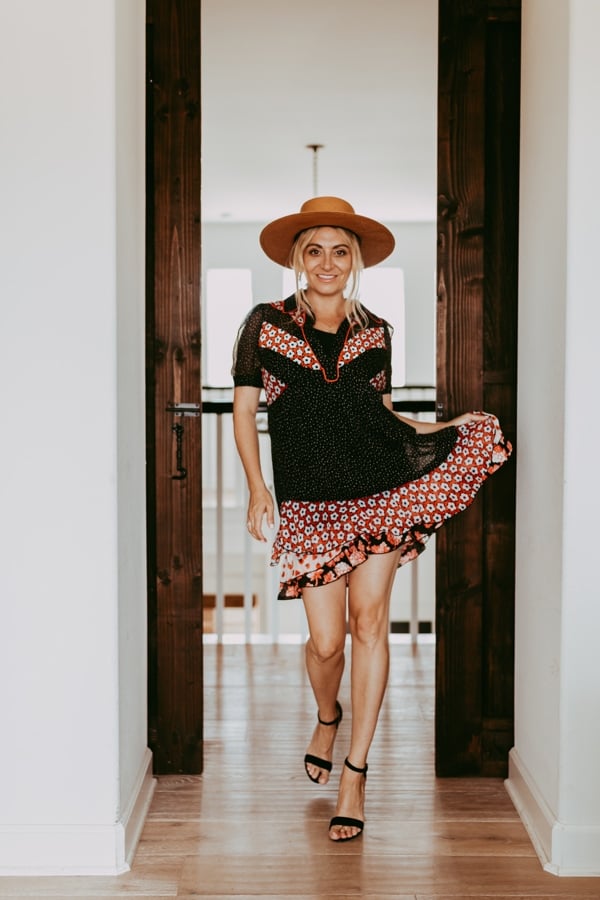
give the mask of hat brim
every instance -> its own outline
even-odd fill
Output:
[[[277,263],[285,267],[290,267],[289,255],[294,241],[300,232],[313,227],[340,227],[355,233],[359,239],[363,261],[365,268],[376,265],[391,254],[395,245],[394,236],[385,226],[375,220],[355,214],[340,212],[311,211],[287,216],[277,219],[265,226],[260,235],[260,245],[267,256]]]

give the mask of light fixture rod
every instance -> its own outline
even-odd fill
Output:
[[[305,147],[313,151],[312,171],[313,177],[313,196],[318,196],[318,154],[319,150],[323,149],[325,145],[319,144],[309,144]]]

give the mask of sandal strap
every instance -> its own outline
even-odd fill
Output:
[[[360,774],[364,775],[366,777],[368,769],[368,765],[366,763],[363,769],[355,766],[350,762],[348,758],[346,758],[344,764],[347,767],[354,772]]]
[[[336,710],[337,714],[334,720],[328,722],[321,719],[318,712],[318,721],[321,725],[328,726],[338,726],[341,721],[343,712],[341,706],[337,700],[336,703]]]
[[[364,828],[364,821],[349,817],[339,816],[331,818],[329,828],[337,826],[344,826],[357,827],[362,831]]]
[[[313,765],[322,769],[330,773],[332,769],[332,762],[323,759],[318,757],[311,754],[305,754],[304,761],[305,765]]]
[[[340,836],[336,838],[332,838],[330,833],[330,839],[339,842],[349,841],[362,835],[364,828],[364,821],[349,817],[337,816],[332,818],[329,825],[330,830],[338,826],[345,827],[354,827],[358,829],[356,834],[345,837]]]

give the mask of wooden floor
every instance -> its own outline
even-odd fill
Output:
[[[435,780],[433,769],[433,645],[422,645],[413,653],[409,644],[393,645],[390,684],[369,763],[365,833],[360,839],[340,845],[327,839],[327,823],[334,810],[337,781],[349,734],[348,672],[340,698],[346,712],[336,742],[333,779],[326,788],[311,784],[303,771],[302,758],[314,723],[315,709],[303,666],[303,652],[299,646],[207,646],[205,658],[206,706],[206,768],[203,777],[161,777],[132,871],[120,877],[0,879],[0,897],[121,897],[296,898],[395,898],[399,900],[447,900],[461,898],[563,898],[600,898],[600,879],[557,878],[543,871],[500,779]]]

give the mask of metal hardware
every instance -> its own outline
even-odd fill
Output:
[[[175,416],[182,417],[199,417],[201,414],[201,405],[198,403],[169,403],[166,408],[166,412],[172,412]]]
[[[187,471],[183,465],[183,451],[182,447],[183,441],[184,427],[181,423],[177,423],[172,426],[172,430],[175,434],[176,438],[176,460],[177,474],[171,476],[173,480],[184,480],[187,476]]]

